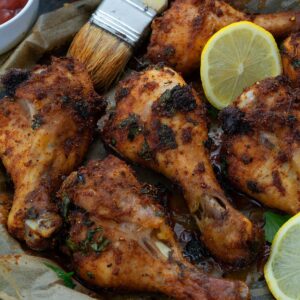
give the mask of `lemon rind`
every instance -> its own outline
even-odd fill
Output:
[[[275,236],[272,245],[270,256],[264,268],[264,273],[267,284],[270,290],[274,297],[278,300],[297,300],[295,299],[290,297],[284,293],[282,291],[277,284],[273,273],[272,264],[273,259],[278,251],[278,248],[282,239],[287,231],[295,225],[300,224],[300,213],[298,213],[286,222],[279,230]],[[300,294],[299,296],[298,300],[300,298]]]

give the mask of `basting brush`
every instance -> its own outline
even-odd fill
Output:
[[[167,0],[103,0],[91,18],[76,35],[68,51],[68,55],[76,58],[85,65],[96,87],[102,89],[107,89],[114,81],[124,69],[133,53],[134,48],[137,46],[148,31],[150,24],[156,15],[164,10],[167,6]]]

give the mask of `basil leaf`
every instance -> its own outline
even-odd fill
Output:
[[[72,280],[72,276],[74,275],[74,272],[70,272],[68,273],[63,270],[60,268],[54,265],[47,263],[45,263],[46,266],[55,272],[60,279],[63,280],[65,286],[70,288],[72,289],[76,286]]]
[[[265,224],[264,227],[265,233],[265,237],[268,242],[272,243],[274,238],[276,234],[280,228],[291,216],[289,215],[282,215],[269,211],[268,211],[264,213]]]

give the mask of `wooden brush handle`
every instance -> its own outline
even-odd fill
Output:
[[[155,10],[159,13],[163,11],[167,8],[168,2],[168,0],[142,0],[143,3],[151,8]]]

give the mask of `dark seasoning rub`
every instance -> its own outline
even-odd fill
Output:
[[[181,86],[177,85],[170,89],[166,90],[157,101],[154,102],[151,109],[154,117],[153,123],[149,125],[155,130],[156,134],[155,136],[149,136],[145,123],[144,125],[137,114],[131,113],[127,118],[122,120],[119,124],[118,127],[125,130],[129,141],[133,141],[137,136],[142,135],[144,136],[144,141],[138,154],[143,160],[150,161],[155,159],[155,153],[158,151],[165,151],[171,149],[176,149],[178,145],[176,141],[175,134],[170,126],[155,119],[155,116],[162,116],[168,118],[172,118],[176,113],[180,112],[185,113],[193,111],[197,108],[197,105],[194,97],[192,93],[192,87],[188,85]],[[128,95],[130,91],[129,87],[117,89],[116,97],[116,101],[120,101]],[[192,139],[192,127],[183,129],[182,136],[184,143],[189,143]],[[156,88],[156,83],[149,82],[143,87],[151,91],[151,90]],[[113,137],[110,141],[112,147],[116,145],[115,139]]]
[[[177,85],[171,89],[166,90],[157,101],[153,104],[152,108],[153,112],[157,113],[159,116],[163,116],[170,117],[174,116],[176,112],[189,112],[195,109],[197,105],[195,100],[192,94],[192,87],[188,85],[182,86]]]

